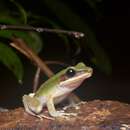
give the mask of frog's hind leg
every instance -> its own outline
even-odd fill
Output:
[[[42,107],[40,107],[38,111],[36,111],[35,107],[38,108],[38,107],[39,101],[35,98],[29,95],[28,97],[28,95],[24,95],[23,98],[23,102],[25,109],[25,111],[31,115],[35,116],[36,117],[40,118],[40,120],[43,120],[43,118],[51,120],[54,120],[54,118],[46,116],[42,114],[38,114],[42,111]],[[40,106],[42,105],[39,105]]]
[[[31,115],[35,116],[35,113],[32,111],[31,110],[29,107],[29,104],[27,102],[27,97],[30,97],[28,95],[24,95],[23,98],[23,102],[25,110],[25,111]]]

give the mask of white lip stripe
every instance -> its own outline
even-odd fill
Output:
[[[83,74],[79,76],[72,78],[69,79],[60,83],[61,86],[64,86],[65,84],[69,84],[70,81],[71,83],[77,80],[78,81],[80,79],[84,79],[90,77],[92,75],[89,73],[85,74],[87,73]]]

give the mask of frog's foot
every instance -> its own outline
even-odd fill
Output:
[[[70,104],[64,107],[63,106],[63,110],[67,110],[67,109],[72,107],[76,109],[77,110],[81,108],[79,107],[81,104],[85,104],[87,102],[82,101],[76,104]]]
[[[67,113],[62,110],[61,111],[57,111],[51,115],[54,117],[59,117],[68,118],[70,116],[77,116],[77,113]]]
[[[80,105],[83,105],[87,103],[84,101],[82,101],[78,103],[73,107],[77,110],[80,109]]]
[[[81,105],[86,104],[86,101],[82,101],[78,103],[77,104],[77,105]]]
[[[63,110],[68,110],[66,109],[70,108],[75,106],[73,104],[69,104],[69,105],[63,107]],[[75,103],[75,105],[76,105],[76,104]]]
[[[39,120],[43,120],[43,118],[51,120],[54,120],[54,118],[48,116],[42,115],[44,114],[40,114],[38,115],[34,115],[37,117],[41,119]]]

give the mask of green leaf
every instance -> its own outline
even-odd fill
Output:
[[[22,82],[23,76],[23,67],[21,62],[19,58],[16,54],[11,48],[4,44],[0,42],[0,61],[12,71],[17,78],[20,83]]]
[[[10,11],[7,9],[3,10],[5,11],[0,11],[0,23],[3,24],[12,24],[17,25],[23,23],[23,21],[21,21],[20,17],[16,17],[18,18],[12,16],[11,11]]]
[[[97,9],[96,2],[97,1],[89,0],[84,0],[91,8],[96,10]]]
[[[17,2],[14,0],[10,0],[18,9],[21,14],[20,16],[24,24],[27,24],[27,13],[23,7]]]
[[[42,48],[42,41],[40,37],[37,33],[33,32],[23,32],[19,31],[7,30],[1,30],[0,33],[0,37],[11,39],[13,37],[11,36],[16,36],[22,38],[24,41],[25,39],[25,41],[29,47],[33,49],[36,53],[40,52]]]
[[[41,50],[43,46],[43,43],[41,38],[39,34],[35,32],[25,32],[21,31],[9,30],[0,30],[0,37],[7,38],[9,39],[13,37],[11,36],[15,36],[14,35],[23,39],[27,43],[29,47],[33,49],[36,53],[39,53]],[[20,21],[19,21],[15,18],[8,16],[4,15],[6,16],[2,16],[0,19],[0,23],[7,24],[15,25],[19,25],[20,23]]]
[[[86,6],[87,9],[87,5],[88,6],[93,9],[94,12],[98,17],[101,16],[101,13],[98,8],[97,3],[98,2],[101,0],[97,1],[99,0],[92,1],[94,0],[84,0],[85,3],[87,3]]]
[[[42,41],[40,37],[39,35],[38,37],[38,34],[34,32],[25,32],[15,31],[11,31],[12,33],[12,37],[14,35],[21,38],[26,42],[29,47],[33,49],[33,51],[36,51],[34,52],[39,53],[41,51],[42,47]]]
[[[35,19],[35,22],[38,21],[42,22],[44,26],[44,22],[46,25],[46,23],[50,25],[52,28],[57,29],[62,29],[60,25],[59,25],[55,22],[52,20],[44,16],[45,17],[41,16],[39,16],[29,13],[31,14],[29,14],[31,18]],[[57,34],[63,41],[63,44],[65,44],[67,54],[68,53],[70,53],[70,47],[69,40],[66,35],[60,34],[61,33]],[[34,24],[34,23],[33,22],[33,24]]]
[[[29,34],[31,39],[30,40],[32,39],[33,40],[29,42],[28,40],[28,45],[37,53],[38,53],[42,50],[43,46],[43,41],[39,35],[37,34],[39,33],[31,32]]]
[[[65,4],[61,1],[56,0],[56,1],[49,0],[45,0],[43,1],[46,5],[52,12],[53,13],[57,16],[62,23],[70,29],[79,31],[84,32],[86,36],[85,41],[88,48],[90,48],[96,60],[97,62],[98,60],[98,64],[96,64],[99,68],[107,73],[109,73],[109,70],[111,70],[111,65],[108,57],[103,48],[101,48],[101,47],[97,41],[95,35],[87,23],[82,20],[81,17],[71,10],[71,8],[70,8]],[[58,8],[58,12],[57,10]],[[95,63],[94,61],[93,63]]]
[[[0,23],[5,24],[15,24],[15,25],[19,23],[18,21],[19,20],[6,15],[2,16],[1,15],[0,13]]]
[[[57,34],[64,42],[64,44],[66,48],[66,51],[69,55],[70,51],[70,46],[69,41],[66,35],[60,34],[61,33]],[[59,25],[54,22],[51,22],[53,21],[48,19],[48,23],[50,23],[51,24],[53,28],[60,29],[61,29],[60,25]]]

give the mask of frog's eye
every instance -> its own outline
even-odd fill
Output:
[[[74,69],[71,68],[66,71],[66,76],[70,78],[71,77],[75,76],[76,72]]]

